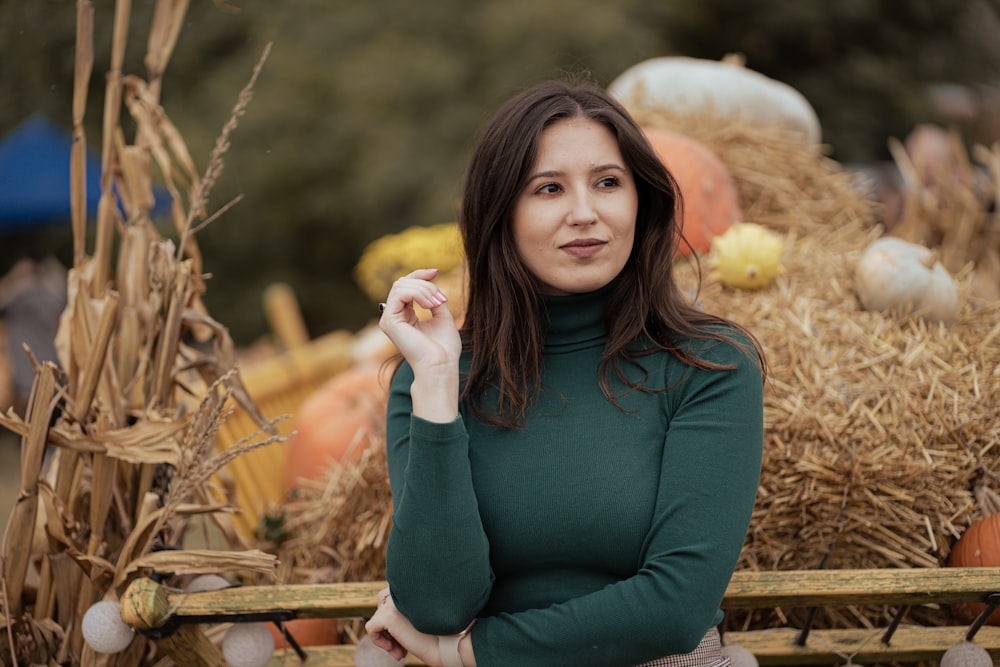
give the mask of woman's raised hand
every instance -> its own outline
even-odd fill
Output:
[[[455,322],[447,305],[447,298],[432,281],[438,274],[438,269],[418,269],[393,282],[378,324],[414,370],[414,386],[410,389],[413,400],[413,414],[431,421],[446,422],[457,417],[458,387],[458,362],[461,352],[461,339]],[[431,318],[422,320],[416,315],[415,304],[431,311]]]
[[[438,273],[438,269],[418,269],[399,279],[392,285],[379,323],[380,327],[392,341],[414,369],[442,364],[457,363],[461,350],[461,344],[456,325],[447,305],[447,297],[431,282]],[[414,304],[431,311],[431,319],[419,320]]]

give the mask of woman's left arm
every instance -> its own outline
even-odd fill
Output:
[[[667,378],[669,390],[662,394],[669,420],[655,512],[637,574],[601,589],[548,607],[480,619],[471,632],[479,667],[517,664],[523,667],[591,666],[637,664],[669,654],[691,652],[719,617],[719,607],[745,540],[758,487],[763,448],[763,391],[760,368],[740,350],[728,344],[717,344],[707,353],[715,362],[736,364],[736,370],[683,369],[683,379]]]

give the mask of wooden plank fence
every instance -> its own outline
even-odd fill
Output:
[[[152,579],[136,579],[122,598],[123,618],[138,631],[162,636],[157,640],[180,667],[212,664],[213,657],[191,656],[191,647],[206,644],[193,628],[202,623],[265,621],[286,621],[298,618],[364,619],[373,613],[377,591],[386,585],[380,582],[234,587],[216,591],[189,593],[170,592]],[[905,607],[924,604],[987,603],[987,611],[1000,605],[1000,568],[916,568],[912,569],[816,570],[736,572],[723,600],[725,610],[882,604]],[[975,623],[967,627],[915,627],[908,625],[874,629],[813,629],[807,633],[795,628],[725,633],[724,643],[742,646],[754,653],[760,665],[844,664],[848,655],[858,662],[914,662],[939,659],[948,648],[970,637],[995,659],[1000,658],[1000,627]],[[302,648],[308,665],[318,667],[353,665],[353,645]],[[272,660],[272,666],[301,664],[301,658],[293,652],[280,652]]]

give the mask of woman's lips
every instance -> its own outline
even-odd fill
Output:
[[[595,239],[585,239],[570,242],[560,247],[561,250],[577,258],[583,259],[592,257],[600,252],[607,245],[606,242]]]

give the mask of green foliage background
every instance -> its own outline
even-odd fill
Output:
[[[373,317],[373,306],[354,284],[351,271],[366,243],[383,234],[454,219],[466,157],[479,126],[505,97],[538,80],[582,71],[603,86],[632,64],[654,56],[677,54],[717,59],[729,52],[744,53],[748,66],[797,87],[816,107],[834,158],[854,162],[884,159],[886,138],[906,135],[916,122],[932,120],[923,89],[928,82],[995,83],[1000,75],[1000,0],[755,0],[619,0],[613,3],[548,0],[517,2],[494,0],[194,0],[167,72],[162,98],[167,113],[181,131],[201,168],[265,44],[274,43],[248,112],[239,125],[211,203],[217,208],[241,193],[245,199],[199,235],[207,269],[212,275],[206,300],[213,315],[244,345],[267,333],[260,298],[265,285],[281,280],[294,286],[312,335],[338,328],[356,329]],[[38,111],[70,129],[76,3],[65,0],[0,1],[0,91],[0,135]],[[114,5],[110,0],[96,0],[95,70],[86,122],[90,147],[98,147]],[[0,236],[0,272],[29,244],[43,244],[68,260],[68,224],[36,233]],[[125,72],[146,76],[142,61],[153,2],[134,0]]]

